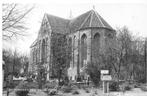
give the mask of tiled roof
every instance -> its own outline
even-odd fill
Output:
[[[37,43],[37,39],[31,44],[30,48],[35,46]]]
[[[107,28],[111,30],[113,30],[113,28],[99,15],[95,10],[91,10],[85,13],[70,21],[69,26],[71,30],[71,32],[74,32],[81,29],[93,27],[103,28]]]
[[[92,28],[90,27],[94,28],[92,27],[101,28],[106,28],[112,30],[114,29],[94,10],[91,10],[77,17],[70,20],[66,19],[51,15],[47,14],[47,16],[49,23],[51,27],[52,32],[64,34],[67,33],[72,33],[85,28]],[[30,46],[34,46],[36,44],[37,40],[35,40],[35,42]]]
[[[63,34],[69,32],[69,30],[68,26],[69,20],[67,19],[62,18],[55,16],[47,14],[47,17],[49,21],[49,23],[51,26],[52,31],[55,32]]]
[[[70,20],[61,18],[59,17],[54,16],[50,15],[47,16],[53,32],[62,33],[69,33],[69,30],[72,34],[72,32],[76,32],[78,30],[86,28],[94,27],[103,28],[107,28],[111,30],[113,30],[113,28],[98,14],[95,10],[91,10],[77,17]]]

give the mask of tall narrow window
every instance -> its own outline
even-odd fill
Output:
[[[40,40],[38,46],[39,46],[38,55],[39,63],[40,61],[40,51],[41,47],[40,49],[41,44],[40,46],[41,42]]]
[[[48,46],[48,38],[46,38],[45,47],[45,62],[47,62],[48,54],[48,48],[47,50]]]
[[[46,55],[45,50],[45,40],[43,38],[42,45],[42,63],[46,62],[45,61],[45,53]]]
[[[81,38],[81,67],[85,66],[84,65],[84,60],[88,59],[87,58],[87,37],[84,33]]]
[[[98,57],[99,53],[100,45],[100,37],[99,33],[96,33],[93,38],[93,43],[92,41],[93,45],[93,49],[92,49],[94,57]]]
[[[76,36],[74,36],[73,40],[74,38],[73,42],[73,68],[74,66],[74,62],[75,64],[74,60],[76,59],[74,59],[76,56],[74,53],[75,53],[76,45]]]
[[[33,59],[33,63],[35,63],[35,52],[34,47],[32,51]]]
[[[69,43],[69,52],[71,55],[72,51],[72,38],[70,36],[69,41],[68,45]],[[73,58],[69,59],[72,60],[72,59]]]

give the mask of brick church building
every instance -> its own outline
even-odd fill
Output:
[[[52,69],[54,64],[53,59],[53,54],[54,56],[53,50],[51,46],[55,46],[52,42],[54,36],[55,37],[58,35],[66,35],[66,37],[69,43],[72,47],[71,48],[71,58],[69,61],[69,66],[67,70],[67,74],[70,79],[72,80],[76,80],[77,76],[79,75],[83,77],[83,79],[88,77],[88,76],[85,71],[86,66],[91,62],[95,62],[100,59],[98,59],[98,55],[107,51],[107,49],[115,37],[116,33],[114,29],[94,10],[91,10],[77,17],[69,19],[66,19],[47,14],[44,14],[44,15],[40,29],[38,33],[38,37],[37,38],[30,47],[31,49],[30,55],[31,55],[29,70],[35,72],[37,69],[37,64],[40,64],[39,62],[43,62],[41,64],[45,67],[47,71],[47,80],[49,80],[53,73],[52,74]]]

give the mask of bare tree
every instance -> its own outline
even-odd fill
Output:
[[[112,67],[114,71],[114,73],[119,81],[121,79],[124,80],[138,80],[143,78],[143,73],[142,71],[144,62],[143,59],[144,56],[143,51],[144,45],[142,40],[135,36],[135,38],[128,29],[127,27],[117,28],[118,35],[117,36],[117,43],[116,43],[118,46],[116,50],[112,47],[108,48],[110,49],[108,53],[109,53],[108,56],[109,59],[108,60],[112,66]],[[110,43],[106,44],[109,45],[109,44]],[[111,42],[110,45],[112,45]]]
[[[30,8],[20,7],[22,5],[18,4],[10,3],[12,4],[5,3],[7,4],[2,4],[2,26],[3,36],[3,40],[10,40],[14,37],[22,36],[26,36],[26,30],[28,29],[25,24],[26,20],[26,17],[34,7],[34,6]]]

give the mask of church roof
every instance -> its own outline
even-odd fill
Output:
[[[71,32],[74,32],[81,29],[88,28],[92,27],[105,28],[112,30],[114,29],[99,15],[95,10],[91,10],[87,12],[70,21],[69,25]]]
[[[115,30],[98,14],[95,10],[91,10],[75,18],[71,19],[72,20],[62,18],[55,16],[47,14],[47,18],[51,27],[52,32],[57,33],[65,34],[68,33],[72,33],[82,29],[89,28],[106,28],[111,30]],[[35,46],[37,42],[37,40],[35,40],[31,46]]]
[[[31,44],[30,48],[36,45],[37,43],[37,39]]]
[[[77,17],[70,20],[61,18],[56,16],[50,15],[49,14],[47,15],[49,22],[51,26],[52,31],[55,32],[63,34],[65,33],[69,33],[70,30],[70,33],[77,32],[75,31],[80,30],[86,28],[95,27],[102,28],[106,28],[112,30],[114,29],[94,10],[91,10],[87,12]]]
[[[69,20],[67,19],[62,18],[55,16],[47,14],[47,17],[49,21],[49,23],[53,32],[58,33],[64,34],[65,33],[69,32],[69,30],[68,26]]]

